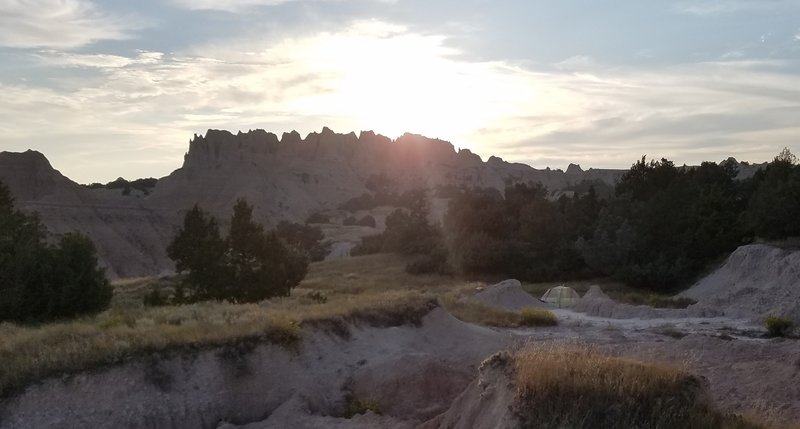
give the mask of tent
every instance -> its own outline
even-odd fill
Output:
[[[576,291],[570,287],[562,286],[558,286],[548,289],[540,299],[541,301],[552,304],[560,308],[570,307],[574,306],[577,301],[580,297]]]

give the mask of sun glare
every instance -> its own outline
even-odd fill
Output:
[[[314,68],[322,67],[331,90],[300,99],[298,108],[322,112],[337,112],[337,116],[348,118],[363,129],[373,129],[393,137],[409,132],[447,139],[469,146],[470,136],[480,129],[493,126],[497,121],[512,115],[521,108],[542,101],[527,76],[494,63],[480,63],[459,61],[459,51],[447,47],[443,37],[405,33],[404,28],[371,22],[367,25],[356,25],[348,32],[324,35],[313,39],[305,47],[307,61],[314,61]]]

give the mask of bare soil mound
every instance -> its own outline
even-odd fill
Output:
[[[510,360],[508,353],[500,352],[487,359],[481,366],[477,377],[453,402],[451,407],[444,413],[419,426],[419,429],[515,429],[521,427],[521,423],[513,411],[517,398],[516,390],[513,380],[512,368],[508,361]]]
[[[523,290],[519,281],[514,279],[509,279],[487,287],[482,291],[468,298],[469,299],[501,310],[510,311],[519,311],[525,308],[543,308],[552,309],[556,307],[543,302],[534,297]]]
[[[800,251],[783,249],[767,245],[755,244],[740,247],[734,251],[722,266],[680,295],[699,301],[689,309],[695,313],[709,315],[722,315],[739,318],[761,319],[772,314],[791,318],[800,323]]]

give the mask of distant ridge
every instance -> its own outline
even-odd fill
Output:
[[[192,138],[182,166],[157,182],[154,188],[146,193],[134,189],[126,194],[119,189],[89,188],[78,185],[54,169],[43,154],[33,151],[20,153],[0,152],[0,178],[9,186],[21,209],[39,212],[44,223],[54,234],[78,230],[87,234],[95,241],[101,258],[112,277],[131,277],[169,273],[174,268],[163,250],[181,219],[182,212],[196,203],[223,220],[228,218],[230,209],[237,198],[245,198],[254,205],[257,218],[265,224],[274,224],[281,220],[303,222],[313,211],[334,211],[347,200],[372,192],[367,185],[377,179],[396,192],[416,187],[435,188],[449,186],[485,187],[501,190],[513,183],[541,183],[554,192],[561,192],[591,183],[611,188],[624,170],[588,169],[573,164],[566,170],[536,169],[524,164],[507,162],[493,155],[485,161],[467,149],[456,150],[450,142],[408,133],[394,140],[371,131],[339,134],[326,127],[303,138],[295,131],[282,133],[281,137],[261,129],[234,134],[228,131],[211,129]]]

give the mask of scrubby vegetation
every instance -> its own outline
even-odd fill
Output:
[[[769,337],[784,337],[789,336],[794,328],[794,322],[790,319],[777,316],[770,316],[764,320],[764,327],[766,328]]]
[[[155,178],[143,178],[129,181],[121,177],[105,184],[98,183],[94,183],[87,185],[82,185],[90,189],[122,189],[122,195],[129,195],[132,190],[138,190],[148,196],[159,180]]]
[[[406,269],[409,273],[418,274],[434,273],[446,274],[451,272],[441,230],[438,226],[432,225],[428,219],[429,209],[427,202],[426,192],[419,189],[408,193],[408,209],[396,209],[386,218],[386,228],[383,233],[365,238],[361,243],[352,249],[351,254],[356,255],[372,254],[379,252],[391,252],[406,255],[413,255],[414,259],[407,265]]]
[[[99,268],[94,245],[87,237],[77,233],[70,233],[51,238],[37,216],[25,214],[14,208],[13,200],[6,186],[0,181],[0,321],[41,322],[75,317],[80,315],[97,313],[108,307],[113,292],[103,270]]]
[[[170,302],[178,303],[195,302],[208,299],[225,300],[238,303],[253,302],[276,296],[288,296],[290,292],[306,275],[310,252],[321,253],[317,248],[321,239],[321,232],[303,227],[283,224],[278,232],[272,231],[266,232],[261,225],[253,221],[252,207],[240,198],[234,206],[229,235],[223,240],[216,220],[195,206],[186,213],[182,227],[167,248],[167,254],[176,264],[176,271],[186,274],[174,292]],[[151,301],[158,301],[154,295]]]
[[[518,313],[498,309],[475,301],[459,299],[455,294],[447,294],[440,299],[445,308],[458,319],[467,322],[486,326],[503,327],[542,326],[553,326],[557,325],[557,319],[553,313],[545,309],[527,308]]]
[[[382,414],[380,403],[377,401],[369,399],[360,399],[349,393],[345,398],[345,408],[344,417],[349,419],[357,415],[364,414],[368,412],[372,412],[378,415]]]
[[[165,353],[196,350],[255,340],[294,349],[302,339],[302,329],[307,326],[330,330],[341,335],[348,335],[349,326],[359,324],[382,327],[416,324],[436,306],[436,297],[446,293],[473,290],[475,286],[454,278],[431,275],[413,276],[404,272],[405,259],[391,255],[375,255],[339,261],[322,262],[311,265],[308,274],[291,297],[279,297],[257,303],[244,304],[210,301],[191,304],[150,307],[143,305],[144,298],[155,290],[171,290],[180,284],[179,280],[169,278],[131,280],[117,283],[111,308],[95,316],[85,316],[77,320],[31,326],[0,323],[0,397],[32,381],[60,373],[68,373],[116,363],[157,352]]]
[[[610,357],[588,347],[546,344],[530,345],[512,356],[515,382],[519,390],[520,403],[517,412],[525,428],[530,428],[617,429],[629,428],[670,429],[674,428],[701,429],[756,429],[761,427],[738,416],[724,414],[711,406],[702,379],[674,368],[646,364],[619,358]]]

